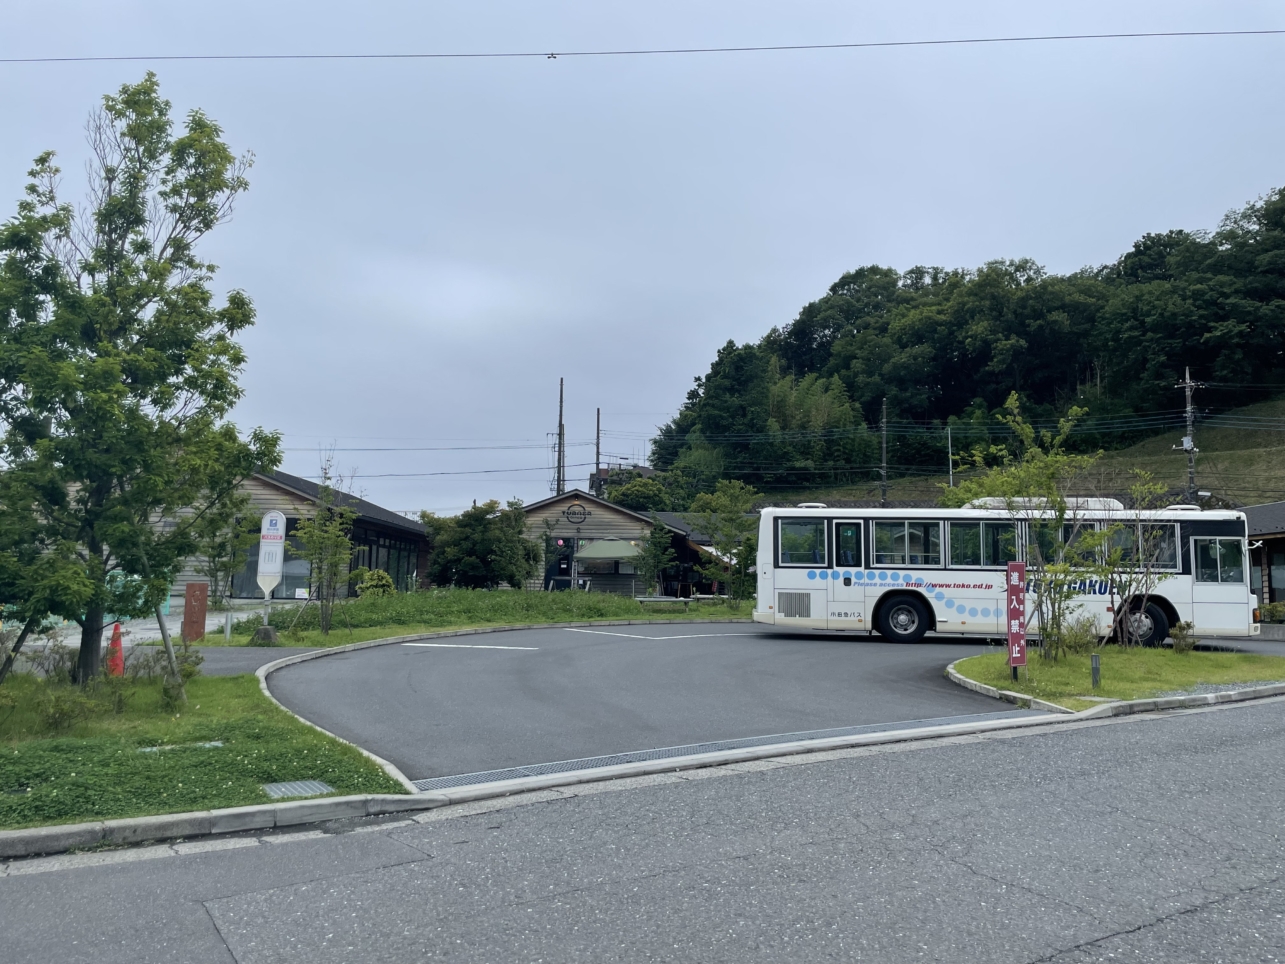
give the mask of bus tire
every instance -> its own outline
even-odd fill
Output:
[[[1169,620],[1163,609],[1153,603],[1149,603],[1144,607],[1138,606],[1132,607],[1129,615],[1131,635],[1135,635],[1138,643],[1145,647],[1156,647],[1162,645],[1169,634]]]
[[[881,606],[878,617],[878,631],[887,642],[906,643],[915,643],[921,640],[930,627],[930,619],[927,609],[919,599],[912,595],[898,595]]]

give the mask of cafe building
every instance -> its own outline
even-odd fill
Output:
[[[551,591],[572,590],[638,595],[649,593],[653,587],[643,586],[635,569],[635,559],[657,524],[669,533],[677,562],[664,583],[664,595],[692,596],[703,589],[693,566],[709,550],[690,538],[691,530],[683,525],[626,509],[579,489],[575,489],[525,506],[527,537],[545,545],[544,574],[527,585],[530,589]]]

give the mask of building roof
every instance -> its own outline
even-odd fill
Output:
[[[347,493],[336,491],[336,504],[349,508],[356,512],[359,520],[376,523],[423,537],[425,533],[422,523]],[[314,503],[320,496],[320,485],[315,482],[279,471],[255,473],[256,477],[290,491]]]
[[[670,524],[664,517],[673,514],[667,513],[640,513],[620,506],[579,489],[570,489],[562,493],[524,506],[524,512],[529,512],[555,503],[570,498],[598,506],[604,507],[612,511],[635,518],[649,526],[653,525],[652,514],[660,518],[663,524],[677,532],[685,531]]]
[[[1242,507],[1241,511],[1245,514],[1248,525],[1248,534],[1252,536],[1285,533],[1285,501]]]
[[[655,512],[656,517],[669,528],[683,535],[692,543],[699,546],[708,546],[712,544],[712,538],[706,534],[698,531],[690,520],[688,513],[662,512]]]

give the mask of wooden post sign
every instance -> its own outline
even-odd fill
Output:
[[[1007,584],[1008,662],[1016,679],[1016,668],[1027,664],[1026,645],[1026,577],[1025,562],[1009,562],[1007,568]]]
[[[184,642],[191,643],[204,638],[208,603],[208,583],[188,582],[185,588],[185,599],[181,633]]]

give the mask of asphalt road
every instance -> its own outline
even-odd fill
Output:
[[[268,679],[274,695],[298,714],[394,763],[412,780],[661,747],[828,728],[996,712],[1007,707],[949,683],[941,674],[948,662],[985,650],[975,642],[938,641],[909,646],[855,637],[779,634],[748,623],[518,631],[438,640],[436,645],[394,645],[327,657],[279,670]]]
[[[1285,700],[811,756],[574,788],[433,811],[415,821],[337,823],[328,835],[218,841],[241,849],[177,855],[169,848],[39,859],[0,868],[0,961],[121,962],[544,961],[629,962],[886,961],[1000,962],[1282,961],[1285,949]]]
[[[206,646],[199,648],[204,660],[201,668],[204,675],[217,676],[237,675],[247,673],[253,673],[261,666],[297,653],[313,651],[311,649],[290,647],[251,647],[239,646],[217,647]]]

